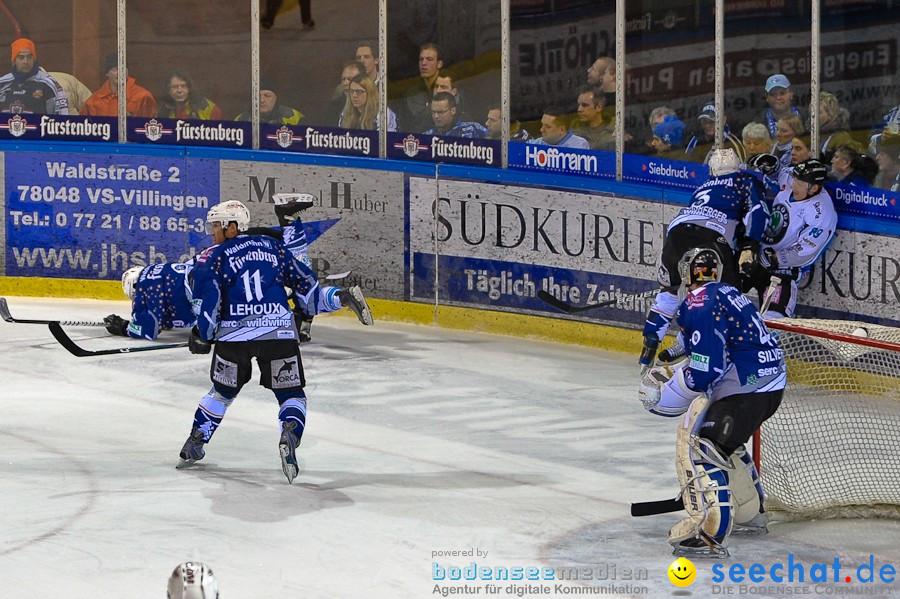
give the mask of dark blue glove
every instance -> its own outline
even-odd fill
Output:
[[[193,354],[207,354],[211,352],[212,342],[201,339],[197,328],[196,326],[192,328],[188,344],[189,351]]]

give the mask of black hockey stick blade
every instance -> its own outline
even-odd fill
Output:
[[[60,322],[60,324],[67,326],[79,326],[88,327],[105,326],[104,321],[58,321],[31,319],[18,319],[13,317],[10,313],[6,298],[0,297],[0,315],[6,322],[22,324],[39,324],[48,325],[52,322]]]
[[[684,506],[683,500],[680,496],[678,498],[656,501],[633,503],[631,505],[631,516],[638,517],[662,514],[683,510]]]
[[[561,311],[572,314],[612,305],[616,304],[618,300],[614,300],[582,306],[577,306],[564,302],[545,290],[542,289],[537,291],[537,298],[547,304]]]
[[[78,357],[86,357],[106,355],[132,353],[184,347],[188,347],[188,342],[171,343],[136,346],[127,346],[118,348],[99,350],[86,350],[75,343],[65,332],[62,328],[60,322],[52,321],[48,323],[49,329],[56,340],[69,352]]]

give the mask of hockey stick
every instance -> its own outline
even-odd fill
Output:
[[[75,343],[65,332],[62,328],[61,323],[56,321],[52,321],[47,324],[50,331],[58,342],[69,352],[78,357],[89,357],[94,356],[141,352],[184,347],[188,347],[188,342],[148,345],[125,347],[101,350],[86,350]]]
[[[770,285],[768,286],[764,295],[762,303],[759,310],[760,315],[764,315],[768,309],[776,293],[780,291],[781,287],[781,279],[775,275],[770,276]]]
[[[639,517],[673,512],[683,510],[684,506],[683,500],[680,496],[673,499],[645,502],[631,503],[631,515],[634,517]]]
[[[537,298],[547,304],[559,310],[570,314],[582,312],[598,308],[614,305],[620,302],[622,298],[615,299],[583,306],[577,306],[564,302],[545,290],[542,289],[537,291]],[[635,298],[644,297],[650,297],[659,293],[660,289],[654,289],[649,291],[640,293],[634,295]]]
[[[27,319],[17,319],[12,316],[9,310],[6,298],[0,297],[0,316],[7,322],[25,324],[45,324],[49,325],[52,322],[58,322],[62,325],[69,326],[95,327],[97,326],[102,327],[106,324],[102,321],[58,321]]]

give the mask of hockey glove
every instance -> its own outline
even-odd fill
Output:
[[[653,413],[661,398],[661,391],[662,387],[669,379],[669,375],[665,367],[655,367],[649,369],[642,377],[639,387],[639,398],[645,409]]]
[[[765,260],[768,264],[768,268],[772,270],[778,270],[778,258],[776,253],[774,249],[770,248],[764,248],[763,252]]]
[[[775,155],[766,153],[756,154],[750,157],[747,162],[748,167],[752,168],[767,176],[771,175],[778,171],[779,164],[779,160]]]
[[[759,242],[752,240],[746,240],[741,246],[738,261],[739,270],[741,275],[748,277],[752,276],[759,266],[758,258],[759,246]]]
[[[198,330],[196,326],[191,329],[191,333],[188,344],[189,351],[193,354],[206,354],[210,353],[212,345],[210,341],[206,341],[200,338]]]
[[[120,336],[128,336],[127,332],[127,328],[130,322],[114,314],[111,314],[103,319],[106,329],[110,334]]]

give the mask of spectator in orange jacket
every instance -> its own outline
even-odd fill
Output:
[[[118,116],[118,73],[117,56],[114,52],[105,57],[103,66],[107,81],[87,99],[80,111],[80,115],[107,116]],[[157,113],[157,103],[152,93],[146,89],[138,85],[133,77],[128,77],[126,72],[126,110],[128,116],[154,117]]]

